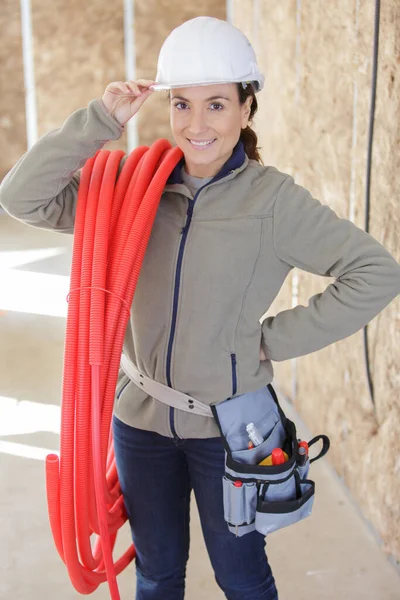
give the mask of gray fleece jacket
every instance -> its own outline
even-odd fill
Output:
[[[400,293],[400,266],[391,254],[373,237],[314,198],[290,176],[270,166],[265,167],[247,157],[240,141],[220,172],[193,195],[181,177],[182,161],[174,170],[163,192],[136,289],[124,343],[124,351],[143,373],[160,382],[190,395],[207,404],[218,403],[230,397],[259,389],[273,381],[273,361],[282,361],[312,353],[359,331]],[[109,114],[101,100],[93,99],[88,106],[72,113],[60,128],[47,133],[21,158],[6,176],[0,188],[0,203],[10,215],[30,225],[72,234],[80,175],[78,171],[107,141],[119,139],[124,128]],[[220,435],[214,419],[174,409],[147,395],[120,370],[116,393],[115,415],[127,424],[169,436],[206,438]],[[287,276],[294,267],[325,277],[336,278],[322,293],[311,296],[307,306],[300,305],[259,322],[277,295]],[[259,354],[261,344],[268,358],[260,362]]]

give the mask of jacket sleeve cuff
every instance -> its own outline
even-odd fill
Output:
[[[105,105],[102,99],[95,99],[95,102],[97,102],[100,108],[105,115],[112,124],[117,126],[117,130],[122,133],[125,129],[125,126],[121,124],[118,120],[113,117]]]

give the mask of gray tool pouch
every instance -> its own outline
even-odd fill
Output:
[[[255,529],[265,535],[301,520],[311,514],[314,497],[315,486],[314,481],[307,479],[310,463],[324,456],[329,448],[329,438],[324,435],[318,435],[308,442],[310,447],[321,438],[323,446],[319,455],[300,465],[299,449],[295,424],[285,416],[280,406],[274,388],[270,384],[259,390],[240,395],[210,406],[220,431],[225,449],[225,473],[223,479],[223,493],[224,517],[231,532],[241,536]],[[281,448],[288,454],[288,460],[284,464],[273,466],[262,466],[258,464],[277,447]],[[264,441],[252,449],[248,448],[249,437],[246,428],[248,423],[254,423]]]

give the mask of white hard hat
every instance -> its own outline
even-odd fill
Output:
[[[150,88],[154,90],[161,90],[184,87],[215,84],[219,83],[252,82],[256,92],[262,91],[264,83],[264,77],[259,71],[255,52],[248,39],[243,32],[226,21],[206,16],[200,16],[185,22],[173,30],[163,43],[159,54],[156,81],[155,85]]]

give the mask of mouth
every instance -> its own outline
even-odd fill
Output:
[[[212,146],[213,144],[216,140],[216,138],[209,140],[194,140],[187,138],[191,146],[197,150],[204,150]]]

